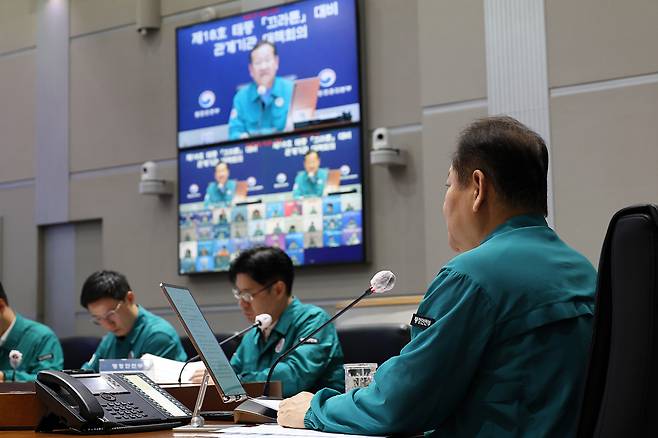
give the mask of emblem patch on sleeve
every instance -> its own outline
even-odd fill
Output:
[[[422,316],[415,314],[413,314],[410,324],[415,327],[417,327],[423,329],[430,327],[435,321],[434,319],[428,317]]]

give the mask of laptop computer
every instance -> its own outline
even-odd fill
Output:
[[[210,377],[219,391],[222,399],[226,403],[243,401],[234,411],[235,422],[258,423],[276,422],[278,399],[266,398],[253,398],[249,397],[218,342],[208,323],[191,293],[186,287],[160,283],[161,288],[176,314],[209,373]]]
[[[315,119],[315,113],[317,105],[319,86],[320,88],[320,81],[319,77],[309,77],[311,78],[296,79],[290,105],[288,112],[285,131],[290,131],[296,128],[296,124],[306,122]]]

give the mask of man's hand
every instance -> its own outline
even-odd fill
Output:
[[[0,371],[0,382],[4,382],[4,372],[2,371]]]
[[[297,428],[304,429],[304,418],[307,411],[309,410],[314,394],[309,392],[302,392],[292,397],[284,400],[280,402],[277,418],[278,424],[285,427]]]

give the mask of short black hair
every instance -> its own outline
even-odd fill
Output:
[[[108,270],[102,270],[92,273],[86,280],[83,285],[80,298],[80,302],[83,307],[87,308],[89,304],[103,298],[110,298],[118,300],[125,299],[127,292],[132,290],[125,276],[117,272]]]
[[[320,155],[318,151],[317,150],[309,149],[304,155],[304,159],[308,156],[312,154],[315,154],[320,160]]]
[[[0,281],[0,299],[4,300],[6,305],[9,305],[8,299],[2,284]]]
[[[268,40],[264,39],[262,39],[250,50],[249,55],[249,61],[251,64],[252,60],[252,53],[261,47],[266,45],[272,47],[274,56],[278,56],[277,51],[276,45],[272,42]]]
[[[494,116],[477,120],[462,131],[458,140],[458,145],[452,160],[452,168],[457,174],[458,183],[462,186],[467,184],[474,170],[479,169],[490,179],[496,191],[503,201],[510,207],[547,215],[547,179],[549,156],[544,140],[535,132],[514,118],[507,116]]]
[[[292,261],[288,255],[281,248],[260,246],[252,248],[242,251],[232,263],[229,269],[229,279],[234,285],[238,274],[245,274],[261,285],[268,285],[280,280],[284,282],[286,286],[288,295],[291,295],[294,277],[294,270]]]

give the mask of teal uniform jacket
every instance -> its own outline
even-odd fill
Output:
[[[63,353],[61,345],[55,333],[47,326],[16,314],[16,320],[5,342],[0,348],[0,369],[4,374],[4,381],[34,381],[38,372],[44,370],[61,370],[63,366]],[[10,364],[9,357],[10,350],[19,350],[22,354],[22,361],[15,374],[15,380],[13,375],[14,371]]]
[[[108,333],[104,336],[91,359],[80,367],[84,369],[90,369],[99,372],[99,359],[139,358],[143,355],[149,353],[157,356],[179,361],[185,361],[187,357],[177,333],[170,323],[140,306],[133,328],[127,336],[119,338],[114,333]]]
[[[277,358],[301,338],[305,337],[329,319],[328,313],[316,306],[302,303],[295,297],[280,317],[266,341],[260,331],[252,330],[246,334],[231,359],[231,364],[242,382],[265,381],[271,366]],[[334,325],[330,324],[318,333],[307,343],[296,349],[276,366],[271,379],[282,381],[284,397],[289,397],[301,391],[314,391],[326,387],[340,391],[344,391],[343,354]]]
[[[229,206],[231,203],[235,194],[237,184],[235,180],[229,178],[223,188],[220,188],[216,181],[210,182],[207,188],[204,200],[204,206],[207,208],[213,206]]]
[[[231,140],[284,131],[294,88],[294,82],[280,77],[276,77],[267,97],[263,100],[257,91],[257,85],[253,82],[239,90],[234,97],[232,109],[229,120],[229,139]]]
[[[195,260],[190,257],[185,257],[181,260],[180,264],[181,272],[184,273],[194,272],[195,270]]]
[[[300,171],[296,176],[293,188],[293,198],[314,197],[322,197],[327,180],[330,171],[326,168],[320,168],[314,177],[310,177],[306,171]]]
[[[382,364],[369,387],[353,390],[343,396],[327,388],[316,393],[305,416],[305,427],[330,432],[385,435],[400,432],[429,432],[436,437],[574,437],[590,341],[596,279],[596,271],[586,259],[562,242],[541,216],[517,216],[498,227],[476,248],[454,257],[435,277],[418,308],[410,342],[399,354]]]

